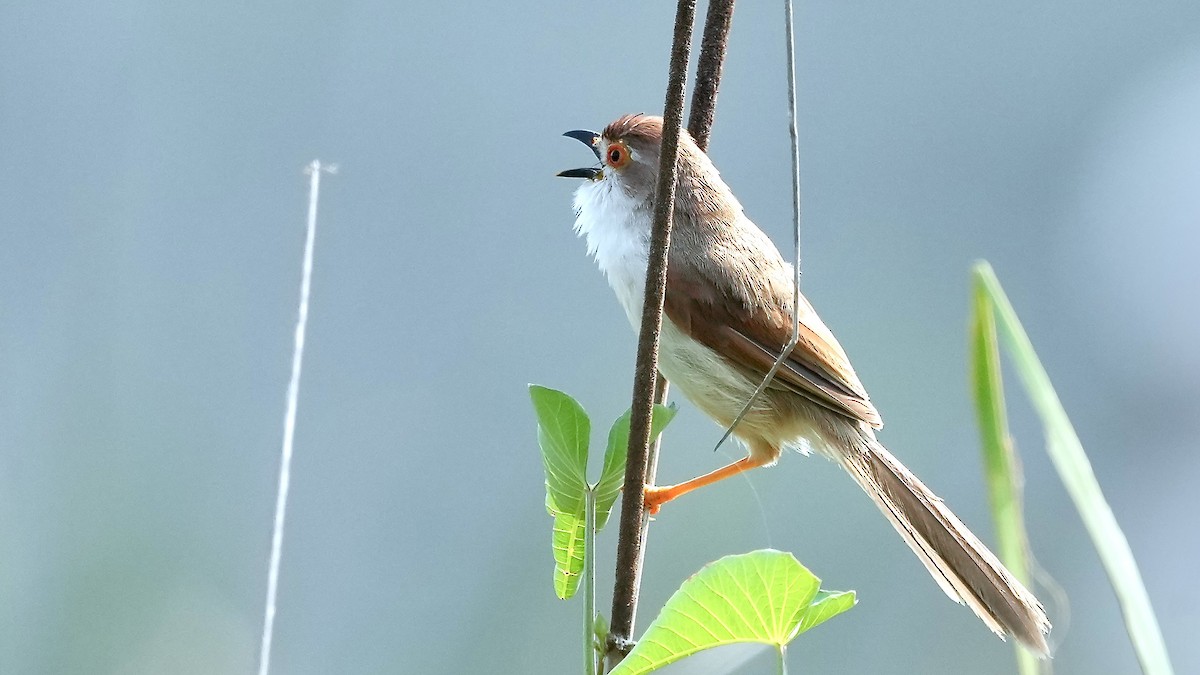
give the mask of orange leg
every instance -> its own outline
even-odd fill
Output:
[[[759,459],[749,456],[709,473],[675,485],[665,486],[646,486],[645,491],[645,508],[650,515],[656,515],[663,504],[691,491],[733,476],[768,463],[769,459]]]

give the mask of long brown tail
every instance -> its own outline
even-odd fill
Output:
[[[1040,603],[997,559],[988,549],[928,488],[881,445],[872,439],[864,439],[864,444],[854,452],[840,459],[847,471],[875,502],[950,598],[961,603],[965,602],[990,629],[1002,638],[1010,635],[1041,656],[1049,655],[1044,635],[1051,627]]]

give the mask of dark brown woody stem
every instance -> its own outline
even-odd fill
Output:
[[[650,433],[666,277],[666,266],[674,202],[678,155],[678,142],[681,129],[688,57],[695,12],[695,0],[678,0],[664,113],[660,164],[656,187],[644,302],[637,353],[628,452],[620,521],[608,655],[610,670],[630,648],[640,580],[643,538],[642,522],[644,517],[643,493],[647,475]]]
[[[663,137],[651,237],[644,304],[638,344],[627,464],[620,520],[612,614],[606,659],[608,669],[613,668],[633,646],[632,637],[640,587],[648,520],[644,514],[643,491],[645,485],[653,482],[657,465],[658,443],[649,444],[653,404],[666,402],[668,384],[656,370],[666,279],[666,267],[675,194],[679,139],[686,87],[686,70],[695,15],[695,0],[680,0],[677,9],[664,114]],[[689,126],[689,130],[702,149],[706,148],[715,111],[715,104],[733,9],[734,0],[711,0],[707,17]]]
[[[708,147],[715,113],[715,108],[734,8],[734,0],[710,0],[706,17],[700,54],[697,65],[697,72],[688,124],[688,130],[700,149],[706,151]]]

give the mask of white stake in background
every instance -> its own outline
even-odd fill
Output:
[[[322,167],[319,160],[313,160],[306,169],[310,179],[306,240],[303,261],[298,318],[295,330],[291,375],[288,387],[276,505],[268,577],[268,583],[258,670],[259,675],[268,675],[275,615],[284,526],[290,480],[290,466],[292,458],[296,415],[309,303],[320,179],[321,172],[336,173],[336,166]]]

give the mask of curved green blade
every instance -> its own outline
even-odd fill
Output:
[[[585,511],[586,471],[590,430],[590,422],[582,407],[572,398],[563,392],[530,384],[530,395],[538,420],[538,435],[546,476],[546,509],[554,519],[552,546],[555,563],[553,584],[556,595],[563,600],[574,596],[579,585],[585,562],[586,515]]]
[[[855,602],[854,592],[818,592],[820,581],[790,554],[773,550],[758,550],[750,553],[725,557],[709,564],[680,586],[634,648],[610,675],[638,675],[649,672],[702,650],[735,643],[758,642],[781,648],[797,635],[849,609]]]
[[[798,627],[797,634],[803,633],[835,616],[851,609],[856,603],[856,595],[854,591],[830,591],[820,590],[808,606],[803,609],[797,619]]]
[[[986,480],[1000,559],[1019,581],[1030,587],[1028,552],[1029,547],[1022,507],[1023,478],[1008,426],[998,339],[992,303],[985,287],[977,281],[973,286],[969,326],[969,336],[972,384],[981,437]],[[1042,672],[1041,660],[1019,642],[1014,641],[1018,674],[1023,675],[1037,675]]]
[[[1091,538],[1119,601],[1128,633],[1143,672],[1149,675],[1170,675],[1173,670],[1156,616],[1152,608],[1139,570],[1127,540],[1102,492],[1085,451],[1030,340],[990,265],[982,260],[973,269],[974,284],[983,289],[992,306],[998,331],[1035,410],[1042,421],[1047,451]]]
[[[569,599],[577,592],[585,562],[586,518],[559,511],[552,513],[554,519],[552,545],[555,564],[553,583],[556,596],[561,599]]]
[[[585,475],[587,462],[590,431],[589,419],[580,404],[563,392],[536,385],[529,385],[531,399],[538,419],[538,440],[542,455],[546,476],[546,485],[549,498],[558,510],[582,518],[584,514],[584,492],[587,488]]]
[[[597,532],[603,529],[607,522],[614,504],[623,486],[630,429],[630,411],[626,412],[614,422],[610,430],[601,477],[595,487],[597,510],[596,528]],[[677,413],[678,409],[674,404],[667,406],[655,404],[651,424],[651,443],[653,443]]]

